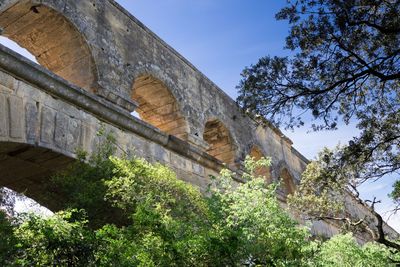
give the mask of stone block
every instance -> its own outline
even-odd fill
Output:
[[[188,167],[188,165],[190,162],[181,156],[178,155],[174,153],[171,153],[171,164],[177,168],[181,170],[186,170]]]
[[[81,124],[82,123],[78,120],[73,118],[69,118],[68,123],[68,132],[66,140],[66,149],[71,152],[76,152],[76,150],[79,146],[80,142]]]
[[[38,123],[38,109],[36,104],[32,103],[27,103],[25,107],[26,133],[26,135],[28,142],[32,142],[36,141],[37,137]]]
[[[156,161],[157,161],[161,162],[166,163],[170,162],[170,152],[161,146],[157,144],[151,144],[152,146],[152,150],[151,148],[152,155]]]
[[[0,72],[0,86],[1,86],[5,88],[10,90],[14,90],[15,88],[15,78],[1,71]]]
[[[48,144],[49,144],[53,143],[55,127],[55,118],[56,114],[55,110],[52,109],[47,107],[43,107],[41,110],[41,142]]]
[[[56,146],[62,149],[65,149],[67,142],[67,141],[68,121],[69,117],[63,113],[59,112],[56,115],[55,130],[54,139]]]
[[[15,138],[21,139],[23,136],[24,132],[23,119],[24,119],[23,112],[23,102],[22,98],[11,96],[8,100],[9,104],[10,126],[10,137]]]
[[[145,146],[146,141],[142,138],[136,135],[133,134],[130,136],[129,147],[130,145],[129,149],[132,150],[133,150],[133,154],[139,157],[144,157],[143,147]]]
[[[8,109],[7,100],[5,95],[0,94],[0,136],[8,136]]]
[[[80,144],[80,148],[89,153],[93,151],[93,142],[96,136],[96,131],[92,125],[86,122],[81,122],[81,129]]]
[[[193,173],[203,176],[204,176],[204,167],[194,162],[192,162],[192,169]]]

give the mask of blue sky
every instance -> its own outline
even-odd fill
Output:
[[[116,0],[125,8],[165,41],[197,67],[202,72],[235,99],[237,95],[235,88],[240,79],[240,73],[244,67],[257,62],[258,58],[265,55],[290,55],[289,51],[283,49],[286,36],[289,30],[288,25],[285,21],[276,21],[274,17],[277,11],[286,4],[286,0],[246,0],[149,0]],[[313,159],[319,150],[325,146],[333,147],[339,142],[346,143],[357,131],[354,125],[347,126],[341,125],[339,131],[329,132],[308,133],[308,128],[297,129],[293,132],[284,132],[294,143],[295,148],[308,158]],[[379,182],[366,185],[362,187],[362,194],[369,197],[376,196],[383,199],[383,203],[377,207],[382,213],[390,209],[391,201],[386,197],[392,187],[392,179],[388,178]],[[400,232],[400,216],[393,216],[389,223]],[[12,44],[0,37],[0,42],[14,49],[18,49]]]
[[[178,0],[119,0],[117,1],[154,32],[184,56],[219,86],[235,99],[237,94],[235,87],[240,79],[239,75],[243,67],[255,62],[259,57],[268,53],[281,55],[285,53],[282,49],[288,29],[287,22],[278,22],[273,19],[276,12],[285,5],[285,0],[264,1],[256,0],[249,0],[245,1],[239,0],[194,0],[190,1]]]

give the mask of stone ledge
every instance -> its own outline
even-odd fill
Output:
[[[138,102],[131,100],[129,100],[115,92],[113,92],[109,90],[102,87],[101,85],[97,84],[95,87],[96,94],[101,97],[108,101],[109,101],[118,106],[123,108],[129,112],[131,112],[135,111],[138,106]]]

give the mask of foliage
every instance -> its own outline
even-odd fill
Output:
[[[279,205],[275,193],[277,185],[273,184],[266,186],[264,177],[254,177],[254,171],[258,165],[269,166],[269,159],[256,162],[247,157],[245,165],[248,171],[242,177],[248,182],[238,185],[233,183],[233,173],[227,170],[221,172],[221,177],[218,178],[216,185],[212,190],[213,194],[210,199],[210,203],[217,217],[214,217],[215,233],[218,237],[227,246],[228,257],[220,257],[226,261],[218,262],[217,266],[228,265],[238,265],[236,264],[255,266],[303,266],[312,255],[313,243],[308,241],[309,231],[304,227],[300,227]]]
[[[399,209],[400,205],[400,180],[398,180],[394,183],[393,188],[393,190],[391,194],[390,193],[390,197],[391,197],[395,200],[396,204],[396,205]]]
[[[36,215],[31,214],[22,219],[20,223],[8,228],[8,235],[13,239],[13,243],[8,242],[8,247],[7,251],[11,251],[13,256],[9,255],[9,260],[3,266],[88,266],[93,263],[94,258],[93,253],[96,247],[95,237],[92,231],[87,228],[86,223],[85,215],[82,211],[74,210],[61,212],[49,218],[42,218]]]
[[[335,224],[342,225],[344,231],[351,231],[370,235],[374,240],[398,251],[400,250],[400,243],[387,237],[382,216],[375,211],[374,206],[377,202],[375,199],[368,205],[359,198],[356,187],[357,183],[356,172],[352,166],[345,161],[339,156],[342,150],[338,147],[336,148],[339,152],[330,150],[325,148],[319,154],[317,159],[309,164],[304,172],[303,171],[301,182],[294,194],[288,197],[288,203],[291,208],[304,216],[308,219],[327,220],[334,221]],[[358,212],[348,212],[355,204],[367,210],[369,215]]]
[[[319,154],[316,160],[309,163],[305,171],[303,172],[301,182],[294,194],[288,197],[288,202],[292,210],[297,210],[299,213],[307,215],[311,218],[322,218],[339,216],[346,211],[346,200],[348,200],[349,193],[351,189],[347,187],[348,178],[352,176],[352,171],[344,167],[342,168],[337,168],[332,159],[335,152],[325,148]]]
[[[13,234],[13,226],[10,219],[8,218],[7,217],[6,213],[1,210],[0,211],[0,266],[4,266],[11,263],[11,262],[16,251],[15,249],[15,245],[17,241],[14,235]]]
[[[353,139],[347,144],[333,151],[322,151],[323,155],[308,167],[302,187],[303,210],[316,207],[306,202],[312,201],[322,209],[326,209],[329,199],[342,197],[345,191],[351,190],[358,198],[357,187],[367,180],[375,181],[386,175],[396,175],[400,169],[400,115],[398,111],[400,107],[400,2],[393,0],[386,1],[370,0],[349,0],[343,1],[301,0],[292,1],[275,16],[280,20],[288,20],[291,29],[286,41],[286,47],[292,51],[293,57],[263,57],[257,63],[245,69],[242,74],[243,78],[238,86],[239,92],[238,102],[246,110],[263,116],[276,125],[284,125],[289,128],[303,125],[306,120],[314,120],[312,126],[313,130],[336,129],[340,118],[346,123],[356,122],[361,134]],[[371,211],[376,217],[378,227],[372,230],[376,233],[375,240],[388,244],[382,226],[382,218],[374,211],[375,199],[371,199]],[[399,197],[399,187],[397,182],[391,195],[398,205]],[[317,218],[322,216],[321,210],[314,214]],[[315,189],[311,186],[313,182],[317,182]],[[336,189],[335,195],[331,193],[330,189]]]
[[[99,232],[109,238],[114,235],[122,237],[121,243],[131,243],[131,262],[127,262],[127,266],[137,265],[142,266],[171,266],[194,265],[200,262],[204,251],[205,234],[207,230],[208,209],[205,200],[198,189],[176,178],[175,174],[169,169],[159,164],[151,164],[142,159],[121,159],[111,156],[110,161],[114,166],[112,179],[104,182],[107,187],[106,200],[123,210],[131,218],[130,225],[121,230],[109,227]],[[104,252],[108,253],[107,245]]]
[[[125,224],[121,225],[110,223],[107,216],[100,222],[100,216],[88,216],[80,208],[87,207],[93,210],[86,200],[85,189],[75,188],[79,191],[72,193],[67,202],[75,204],[77,209],[57,213],[49,218],[42,218],[35,215],[25,215],[14,225],[6,224],[10,240],[17,240],[16,243],[9,242],[5,251],[12,254],[10,265],[27,266],[46,266],[50,265],[65,266],[219,266],[224,265],[235,266],[251,264],[272,264],[276,266],[297,265],[305,264],[312,251],[312,247],[307,239],[310,233],[304,227],[300,227],[279,206],[275,196],[275,185],[266,186],[262,177],[252,177],[256,166],[269,164],[268,159],[257,163],[249,159],[246,164],[249,169],[242,178],[249,182],[242,184],[233,183],[232,172],[223,171],[220,177],[216,177],[208,193],[204,195],[196,188],[178,179],[170,169],[159,164],[152,164],[137,158],[119,158],[112,156],[105,158],[99,153],[89,160],[92,165],[86,166],[80,161],[68,171],[52,180],[53,190],[59,190],[58,186],[71,186],[80,177],[90,182],[88,187],[89,193],[93,190],[92,183],[104,185],[95,187],[102,200],[98,203],[121,211]],[[91,218],[97,220],[96,227],[89,223]],[[83,173],[77,172],[78,166]],[[100,174],[101,179],[94,175]]]
[[[256,168],[270,165],[270,160],[264,159],[257,162],[247,157],[245,164],[246,170],[240,178],[246,183],[236,183],[232,177],[238,175],[224,169],[218,177],[214,177],[207,193],[203,194],[196,188],[178,179],[170,169],[159,164],[152,164],[140,158],[120,158],[113,156],[106,158],[100,152],[88,161],[91,165],[86,167],[81,160],[76,163],[88,177],[83,177],[90,193],[94,187],[101,196],[98,205],[106,205],[117,210],[125,224],[121,225],[109,222],[111,217],[89,216],[81,209],[84,205],[94,211],[95,205],[87,203],[84,189],[78,189],[67,202],[77,205],[74,209],[59,212],[49,217],[42,217],[31,214],[24,215],[12,221],[0,212],[0,262],[2,266],[266,266],[331,266],[341,260],[345,264],[353,264],[360,257],[365,264],[381,259],[381,265],[387,262],[388,251],[375,245],[371,251],[360,247],[348,238],[336,239],[323,244],[311,240],[308,228],[299,226],[280,206],[276,198],[275,191],[278,185],[265,185],[265,177],[256,176]],[[53,189],[59,190],[58,186],[70,186],[80,175],[75,166],[61,175],[65,181],[59,181],[59,176],[51,182]],[[95,228],[90,222],[91,217],[97,221]],[[101,182],[103,186],[91,186]],[[335,245],[340,249],[335,253]],[[101,174],[101,179],[94,175]]]
[[[377,267],[396,266],[394,265],[391,252],[383,246],[376,243],[368,243],[363,246],[358,245],[357,243],[350,233],[345,235],[337,235],[321,245],[320,250],[315,258],[319,266],[334,267],[338,266],[347,267]]]
[[[114,157],[110,159],[114,164],[114,177],[106,183],[109,189],[105,197],[132,216],[132,224],[124,229],[125,235],[115,228],[109,228],[104,232],[107,236],[116,234],[122,237],[121,243],[129,243],[134,256],[128,264],[148,266],[212,266],[250,264],[273,264],[277,266],[285,266],[289,264],[302,264],[312,252],[306,238],[310,235],[307,229],[299,227],[279,206],[275,196],[275,186],[266,187],[264,178],[245,174],[243,178],[249,181],[244,184],[234,184],[232,177],[233,173],[225,170],[216,178],[214,186],[210,188],[209,197],[204,197],[198,190],[176,178],[175,174],[165,167],[157,164],[153,165],[139,159],[123,160]],[[248,159],[246,166],[253,168],[259,165]],[[123,239],[127,236],[135,236],[129,241]],[[102,251],[108,252],[109,248]]]

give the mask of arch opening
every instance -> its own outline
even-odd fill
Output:
[[[207,150],[207,153],[216,158],[222,162],[232,166],[235,162],[236,147],[233,142],[231,135],[228,130],[223,123],[216,119],[215,120],[211,120],[206,123],[204,132],[203,136],[203,140],[208,143],[209,147]]]
[[[46,197],[46,183],[52,175],[61,171],[68,167],[68,166],[76,160],[74,159],[49,149],[26,144],[10,142],[0,142],[0,187],[6,187],[17,192],[24,192],[25,195],[43,205],[51,210],[56,209],[57,204],[54,200],[50,202]]]
[[[136,79],[133,86],[132,97],[139,105],[136,111],[140,118],[141,119],[162,131],[168,134],[173,135],[185,141],[188,139],[188,125],[184,116],[182,115],[177,101],[165,84],[159,80],[149,75],[142,75]]]
[[[271,172],[270,167],[263,166],[259,166],[254,170],[254,174],[257,176],[260,176],[265,177],[265,178],[267,182],[271,182],[272,181],[271,176]],[[264,157],[265,159],[265,155],[262,152],[260,148],[256,146],[253,146],[249,154],[253,159],[257,161]]]
[[[2,12],[0,18],[0,26],[3,30],[3,36],[13,41],[23,48],[29,51],[36,59],[39,64],[71,83],[80,87],[88,91],[94,91],[95,73],[95,65],[89,47],[81,34],[63,15],[50,8],[43,5],[36,5],[31,1],[21,1]]]
[[[290,173],[285,167],[281,172],[280,174],[281,184],[281,188],[283,192],[284,196],[284,200],[286,200],[287,196],[287,195],[292,194],[296,191],[295,190],[296,187],[294,183],[293,177]]]

